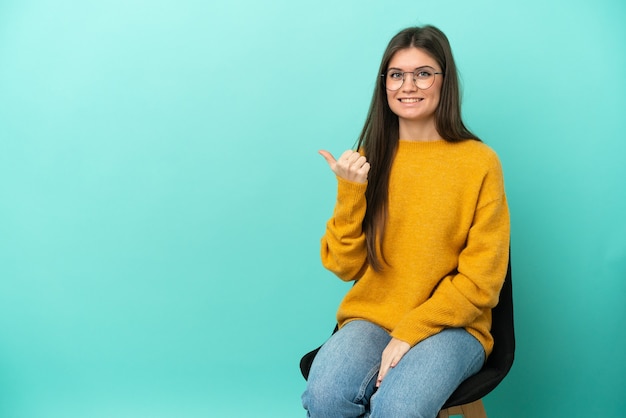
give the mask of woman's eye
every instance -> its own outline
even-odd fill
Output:
[[[403,78],[403,74],[399,72],[393,72],[389,74],[390,79],[395,80],[399,80]]]
[[[432,74],[430,71],[424,70],[422,70],[418,72],[417,75],[419,78],[427,78],[433,75]]]

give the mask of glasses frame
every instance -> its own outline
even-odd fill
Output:
[[[404,84],[406,74],[412,74],[411,78],[415,87],[419,90],[425,90],[429,89],[433,85],[437,75],[443,75],[443,72],[437,72],[433,67],[427,66],[423,66],[418,68],[413,71],[401,72],[403,71],[398,71],[398,73],[402,73],[402,82],[397,89],[391,89],[387,87],[387,82],[386,78],[389,72],[389,70],[380,75],[383,85],[387,90],[392,91],[397,91],[401,89]],[[433,76],[432,82],[430,86],[426,88],[420,88],[417,83],[418,82],[416,74],[423,70],[428,68],[433,70],[432,74]]]

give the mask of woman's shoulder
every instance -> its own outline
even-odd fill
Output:
[[[470,140],[472,139],[453,143],[458,146],[460,151],[467,156],[485,161],[499,162],[499,158],[495,150],[485,143],[481,141],[477,140]]]
[[[475,140],[467,140],[458,142],[451,143],[452,147],[451,148],[455,150],[453,158],[462,166],[473,171],[484,171],[482,172],[498,171],[502,171],[500,160],[493,148],[481,141]]]
[[[473,139],[468,139],[458,142],[454,142],[454,144],[458,145],[464,148],[469,152],[473,152],[479,155],[483,155],[488,156],[497,157],[496,153],[489,145],[482,141]]]

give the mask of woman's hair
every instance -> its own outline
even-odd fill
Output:
[[[406,28],[392,38],[383,55],[372,100],[363,129],[358,139],[357,148],[362,150],[366,156],[371,167],[368,176],[368,184],[366,192],[367,208],[363,224],[367,246],[368,264],[376,271],[382,270],[385,259],[382,245],[387,214],[388,186],[391,167],[399,139],[399,118],[390,110],[386,92],[381,75],[386,73],[389,64],[396,51],[414,47],[420,49],[435,59],[443,72],[443,82],[440,95],[440,100],[435,112],[435,121],[438,134],[447,141],[456,142],[470,139],[481,140],[465,127],[461,117],[459,81],[456,67],[448,40],[444,33],[432,26]]]

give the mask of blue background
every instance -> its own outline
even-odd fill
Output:
[[[624,417],[626,377],[626,192],[625,187],[626,7],[620,0],[440,1],[375,1],[130,0],[3,0],[0,4],[0,416],[14,418],[65,417],[303,417],[298,397],[305,386],[298,369],[299,356],[322,342],[332,329],[336,307],[348,287],[320,267],[318,245],[335,200],[335,180],[317,150],[323,147],[337,154],[354,144],[368,108],[380,58],[390,37],[405,26],[428,23],[438,25],[450,38],[464,85],[464,115],[468,125],[499,153],[504,166],[513,222],[513,264],[518,346],[516,362],[509,376],[485,401],[489,417]]]

